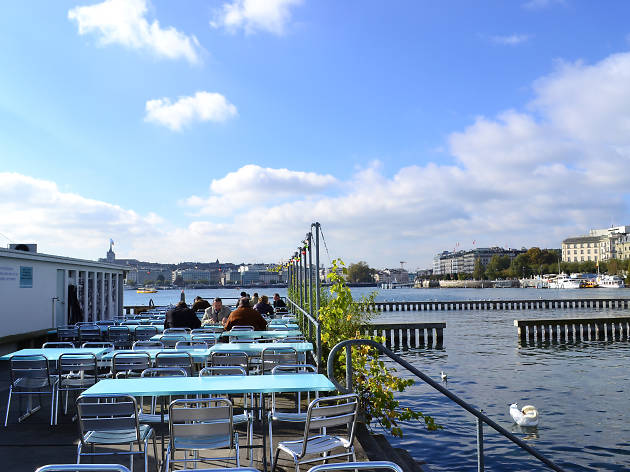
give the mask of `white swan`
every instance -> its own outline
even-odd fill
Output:
[[[516,403],[510,405],[509,413],[516,424],[520,426],[538,426],[538,411],[536,407],[531,405],[527,405],[520,409]]]

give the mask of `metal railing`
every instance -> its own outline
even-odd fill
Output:
[[[286,301],[291,312],[297,315],[299,325],[302,332],[314,345],[314,357],[319,372],[322,362],[321,331],[321,326],[318,320],[317,320],[287,296]]]
[[[484,471],[483,434],[483,422],[555,471],[560,472],[566,471],[545,457],[533,448],[498,424],[468,403],[439,384],[418,369],[383,345],[374,341],[365,339],[350,339],[342,342],[334,346],[329,355],[327,367],[329,377],[340,392],[347,393],[352,391],[353,370],[352,365],[352,345],[367,345],[375,348],[382,354],[386,355],[451,400],[477,418],[477,448],[478,472]],[[339,384],[334,377],[334,362],[336,354],[345,347],[346,357],[346,387]]]

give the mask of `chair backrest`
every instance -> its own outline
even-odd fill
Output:
[[[274,367],[284,364],[297,364],[298,360],[298,353],[293,347],[272,347],[270,348],[264,348],[261,353],[262,373],[270,373]]]
[[[73,343],[71,342],[65,341],[67,342],[47,342],[42,345],[42,348],[73,348],[75,347]]]
[[[19,387],[14,383],[19,379],[23,379],[27,378],[32,380],[36,380],[42,387],[51,385],[50,375],[48,363],[48,359],[43,355],[15,355],[10,358],[10,376],[11,384],[15,387]]]
[[[317,368],[310,364],[285,364],[281,365],[278,365],[273,368],[271,372],[274,375],[292,374],[299,373],[317,373]]]
[[[59,356],[58,363],[58,369],[60,380],[60,387],[63,385],[61,381],[64,375],[74,372],[80,372],[83,379],[86,379],[93,375],[93,380],[94,384],[98,380],[97,359],[95,355],[91,353],[64,353]]]
[[[220,333],[224,331],[223,327],[219,325],[214,326],[212,325],[208,325],[201,328],[198,328],[191,331],[191,335],[192,334],[215,333]]]
[[[107,326],[116,325],[116,322],[113,320],[97,320],[95,323],[96,325],[101,326]]]
[[[259,341],[258,339],[254,338],[248,338],[236,336],[229,336],[229,342],[232,343],[258,343]]]
[[[141,325],[135,327],[133,334],[136,340],[148,340],[159,332],[156,326],[148,325]]]
[[[165,367],[155,368],[156,367],[146,369],[142,372],[141,377],[184,377],[189,376],[185,369],[174,367]]]
[[[205,343],[207,347],[210,347],[217,343],[217,339],[214,335],[204,334],[199,334],[195,335],[193,334],[191,338],[192,341],[200,341]]]
[[[80,342],[91,341],[97,341],[102,340],[102,336],[100,328],[96,325],[92,324],[88,325],[87,324],[83,325],[80,325],[78,332]]]
[[[160,341],[155,340],[140,340],[133,343],[132,350],[152,349],[159,348],[157,349],[162,349],[166,346]]]
[[[237,326],[232,326],[231,331],[254,331],[254,327],[252,326],[247,326],[235,325]]]
[[[191,329],[189,328],[167,328],[162,332],[165,334],[183,334],[190,333]]]
[[[123,394],[110,394],[112,395],[88,396],[81,395],[77,400],[78,419],[80,432],[80,440],[85,445],[85,437],[87,432],[93,432],[124,433],[131,434],[135,433],[135,440],[141,449],[141,438],[139,430],[138,414],[138,408],[137,403],[134,397]]]
[[[114,349],[114,344],[109,342],[86,342],[81,345],[82,348],[99,348]]]
[[[118,343],[123,342],[129,342],[131,339],[131,332],[128,326],[108,326],[108,339],[112,342]]]
[[[237,366],[210,366],[202,369],[199,373],[199,377],[208,376],[221,376],[226,375],[230,376],[239,375],[243,376],[248,375],[246,371],[243,367]]]
[[[236,366],[243,367],[247,372],[249,367],[249,359],[247,353],[242,351],[238,351],[230,351],[214,352],[211,354],[210,361],[211,366]]]
[[[304,336],[300,335],[301,336],[287,336],[282,338],[278,338],[278,342],[293,343],[297,343],[306,342],[306,338]]]
[[[35,472],[130,472],[130,470],[125,466],[113,464],[53,464],[47,465],[38,468]]]
[[[60,341],[65,340],[74,340],[78,338],[78,328],[75,326],[62,326],[57,328],[57,336]]]
[[[188,376],[192,376],[193,361],[191,355],[185,351],[173,351],[171,352],[163,351],[157,353],[155,359],[155,367],[171,367],[182,368],[187,372]]]
[[[403,472],[403,469],[399,465],[389,461],[369,461],[367,462],[349,462],[318,465],[309,469],[308,472],[335,472],[345,470],[361,470],[366,469],[370,470],[377,469],[382,469],[394,472]]]
[[[201,349],[205,350],[209,348],[207,344],[204,340],[189,340],[191,341],[185,340],[187,341],[178,341],[175,346],[175,350],[190,350]]]
[[[205,442],[210,437],[215,439],[223,437],[229,447],[233,447],[234,436],[233,431],[233,410],[231,401],[226,398],[217,397],[204,399],[177,399],[169,404],[169,428],[171,445],[180,438],[190,439],[197,437],[202,438]]]
[[[127,375],[130,373],[135,373],[139,374],[146,369],[151,367],[151,358],[149,353],[140,351],[136,352],[116,352],[112,358],[112,363],[111,372],[113,377],[118,377],[122,374]]]
[[[165,348],[175,348],[176,344],[180,341],[185,341],[187,337],[175,335],[171,334],[171,335],[166,334],[168,335],[163,335],[160,339],[163,344]]]
[[[347,426],[347,439],[351,444],[354,439],[355,427],[358,408],[358,395],[354,394],[347,394],[345,395],[318,398],[312,401],[308,407],[304,433],[304,437],[302,451],[300,457],[305,456],[310,431],[339,426]]]

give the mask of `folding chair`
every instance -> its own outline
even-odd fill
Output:
[[[157,464],[157,446],[154,430],[148,425],[138,423],[138,407],[134,397],[122,394],[113,394],[111,395],[89,396],[80,396],[77,400],[77,408],[79,421],[80,439],[77,451],[77,464],[79,464],[82,456],[121,455],[130,455],[130,470],[133,471],[133,456],[141,453],[144,457],[144,470],[148,471],[148,440],[153,439],[154,456]],[[129,451],[82,452],[86,446],[120,445],[129,444]],[[132,450],[135,443],[138,447],[138,451]]]
[[[268,423],[269,445],[270,458],[273,462],[273,422],[305,423],[307,415],[306,411],[302,411],[301,404],[301,392],[296,392],[296,402],[295,411],[282,411],[277,408],[276,399],[276,393],[271,393],[271,407],[268,413]],[[294,364],[290,365],[277,365],[271,370],[271,375],[296,374],[294,373],[305,374],[317,373],[316,367],[309,364]],[[307,392],[308,396],[308,401],[310,404],[310,392]],[[315,391],[315,397],[318,398],[318,393]]]
[[[156,326],[148,325],[141,325],[135,327],[133,332],[133,336],[136,341],[141,340],[150,340],[150,338],[158,333],[158,330]]]
[[[48,359],[43,355],[18,356],[12,356],[10,360],[10,381],[7,407],[4,426],[7,426],[12,396],[14,395],[32,395],[51,394],[51,413],[50,424],[53,425],[54,421],[55,392],[57,380],[50,373],[48,363]],[[18,423],[41,408],[41,404],[34,408],[30,408],[30,403],[31,399],[29,397],[29,410],[23,415],[19,417]]]
[[[122,465],[110,464],[55,464],[51,465],[46,465],[39,468],[34,472],[130,472],[128,468]]]
[[[205,343],[208,348],[216,344],[217,340],[216,336],[211,334],[193,334],[191,338],[192,341],[201,341]]]
[[[234,425],[246,424],[246,428],[248,451],[247,457],[250,459],[250,465],[253,465],[253,453],[252,449],[253,443],[253,414],[248,410],[248,406],[247,394],[243,394],[243,413],[239,414],[233,414],[232,418]],[[235,366],[215,366],[213,367],[206,367],[199,372],[199,377],[210,376],[246,376],[247,374],[244,368]],[[253,394],[251,404],[253,405]]]
[[[395,472],[403,472],[403,469],[398,465],[389,461],[369,461],[367,462],[352,462],[328,464],[324,464],[313,467],[307,471],[310,472],[335,472],[345,470],[361,470],[366,469],[370,470],[377,469],[383,469]]]
[[[58,361],[58,375],[57,390],[55,412],[55,424],[57,424],[59,399],[62,392],[66,393],[64,408],[64,414],[67,414],[68,404],[68,399],[70,392],[81,392],[94,385],[98,380],[98,370],[97,359],[95,355],[91,353],[69,353],[60,355]]]
[[[116,352],[112,358],[111,375],[114,378],[140,377],[143,371],[151,367],[151,358],[149,353],[138,351],[136,352]]]
[[[132,350],[153,349],[163,349],[165,348],[164,344],[160,341],[146,340],[140,340],[133,343]]]
[[[178,341],[186,341],[186,337],[181,335],[166,334],[160,337],[160,339],[166,349],[174,349]]]
[[[180,368],[185,370],[188,376],[192,376],[193,366],[193,361],[191,355],[185,351],[173,351],[171,352],[167,351],[157,352],[155,359],[155,368],[165,367]]]
[[[132,343],[132,332],[128,326],[108,326],[108,338],[109,342],[113,343],[117,349],[122,349],[130,347]]]
[[[197,399],[193,400],[183,399],[174,400],[169,406],[169,428],[170,438],[166,456],[166,463],[165,470],[170,472],[173,462],[184,462],[184,468],[187,461],[200,462],[206,458],[199,458],[199,451],[206,450],[228,448],[234,451],[234,456],[220,457],[212,459],[235,460],[236,468],[240,466],[239,456],[238,433],[233,430],[232,403],[226,398],[213,398],[209,399]],[[176,451],[184,451],[184,459],[174,459]],[[194,458],[187,458],[187,452],[194,452]]]
[[[210,360],[210,366],[232,366],[243,367],[245,371],[249,373],[249,358],[246,352],[240,351],[234,350],[236,351],[227,351],[215,352],[211,353]]]
[[[342,457],[351,457],[356,463],[356,457],[353,444],[358,406],[358,397],[355,393],[337,396],[314,399],[309,405],[306,418],[303,439],[279,442],[277,446],[272,468],[272,472],[276,469],[279,452],[287,453],[293,459],[296,472],[299,472],[299,464],[308,463]],[[327,434],[323,429],[346,425],[347,435],[337,435]],[[332,455],[327,455],[331,451],[339,448],[345,449],[345,452]],[[305,457],[314,454],[318,455],[311,459],[305,459]],[[311,435],[311,430],[318,430],[319,434]],[[326,453],[322,458],[321,453]]]
[[[78,328],[75,326],[70,325],[66,326],[61,326],[57,328],[57,337],[59,341],[68,341],[73,342],[78,340]]]
[[[293,365],[298,363],[298,354],[295,348],[289,347],[271,347],[267,348],[264,348],[261,353],[261,374],[270,374],[273,368],[279,365]]]
[[[97,325],[93,324],[83,324],[78,326],[78,338],[80,345],[87,341],[103,341],[103,336],[101,330]]]

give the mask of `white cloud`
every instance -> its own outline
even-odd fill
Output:
[[[509,45],[517,45],[528,41],[531,37],[530,35],[520,34],[513,34],[506,36],[492,36],[491,39],[494,42],[498,44]]]
[[[172,59],[184,58],[191,63],[195,64],[200,61],[200,45],[194,35],[189,36],[176,30],[174,27],[162,28],[157,20],[150,23],[146,18],[147,10],[147,0],[107,0],[103,2],[88,6],[78,6],[69,10],[68,18],[77,22],[79,35],[92,34],[97,36],[102,45],[117,44],[130,48],[149,51],[158,57]]]
[[[270,32],[279,35],[284,34],[286,25],[291,19],[291,7],[301,4],[303,0],[234,0],[223,4],[221,9],[217,11],[213,19],[210,23],[212,27],[217,28],[221,27],[233,32],[241,28],[248,34],[260,31]]]
[[[119,256],[175,263],[184,260],[276,261],[291,254],[314,220],[322,223],[331,257],[342,256],[347,262],[365,260],[376,266],[396,266],[399,260],[408,260],[408,267],[427,267],[436,252],[453,248],[458,241],[463,249],[476,239],[478,247],[495,245],[559,247],[562,238],[587,232],[588,228],[630,223],[630,173],[630,64],[630,53],[613,55],[595,64],[559,64],[555,72],[535,82],[533,99],[525,110],[507,110],[494,117],[479,117],[466,128],[451,134],[446,144],[454,162],[448,164],[411,165],[388,173],[385,165],[372,163],[345,180],[321,173],[247,165],[209,182],[208,194],[182,198],[186,206],[197,211],[184,226],[175,225],[162,215],[140,216],[134,211],[59,191],[55,184],[14,174],[0,174],[0,214],[4,215],[2,232],[16,240],[38,242],[42,248],[53,247],[62,255],[96,257],[104,254],[109,237],[115,237]]]
[[[179,131],[184,127],[194,122],[203,122],[207,121],[218,122],[223,122],[238,115],[237,108],[232,104],[228,102],[224,96],[218,93],[212,93],[203,91],[197,93],[193,96],[180,97],[174,104],[169,98],[156,99],[147,101],[145,108],[146,110],[145,121],[157,123],[162,125],[174,131]]]

